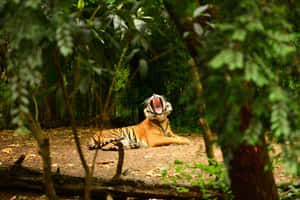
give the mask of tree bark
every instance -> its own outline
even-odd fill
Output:
[[[197,100],[200,97],[202,92],[202,84],[200,80],[200,76],[198,72],[197,67],[195,60],[198,55],[196,49],[197,45],[200,45],[198,41],[198,35],[194,32],[193,27],[193,22],[187,20],[189,16],[179,15],[175,10],[180,8],[174,8],[172,2],[168,1],[169,0],[164,0],[164,4],[171,18],[174,22],[181,36],[186,32],[190,33],[190,35],[183,39],[191,56],[189,63],[190,68],[192,76],[192,79],[196,85],[195,90]],[[201,117],[198,122],[201,127],[203,131],[207,157],[210,159],[215,159],[215,155],[213,145],[213,139],[212,132],[208,123],[203,113],[203,105],[198,110]],[[179,23],[184,20],[187,23]]]
[[[265,145],[265,141],[260,145],[251,146],[244,144],[240,145],[235,149],[233,151],[233,157],[230,163],[230,167],[229,174],[231,181],[231,186],[235,199],[252,200],[254,199],[259,200],[277,200],[279,199],[272,171],[272,169],[270,168],[266,170],[265,167],[270,165],[270,161]]]
[[[46,193],[49,200],[57,200],[56,192],[53,183],[51,175],[51,161],[49,144],[49,140],[48,136],[43,133],[39,125],[33,118],[30,114],[25,115],[29,121],[29,124],[32,134],[36,140],[38,144],[39,148],[39,153],[42,158],[43,162],[43,182],[40,184],[44,185],[45,189],[45,193]]]
[[[114,177],[115,178],[117,179],[118,177],[119,179],[122,174],[122,170],[124,161],[124,147],[123,145],[119,140],[116,145],[118,146],[118,161],[116,173]]]
[[[211,129],[205,117],[203,116],[199,118],[198,123],[201,127],[204,133],[204,140],[207,157],[210,159],[215,159],[215,152],[213,146],[213,138]],[[200,78],[194,58],[191,58],[189,61],[189,65],[191,69],[192,75],[192,79],[196,84],[195,90],[196,96],[198,99],[201,97],[202,89],[202,84],[200,80]],[[203,106],[200,106],[198,110],[200,116],[203,115]],[[211,164],[211,162],[209,159],[209,163]]]
[[[211,159],[215,158],[214,150],[213,145],[213,137],[212,132],[208,123],[204,117],[200,117],[199,121],[198,121],[203,130],[205,134],[204,135],[204,140],[205,146],[207,157]]]
[[[255,199],[260,200],[278,200],[279,198],[272,170],[271,164],[266,146],[266,142],[263,134],[261,137],[261,143],[253,146],[248,145],[244,143],[235,148],[231,147],[232,158],[230,161],[230,165],[229,174],[231,181],[231,186],[235,199],[251,200]],[[252,112],[251,107],[248,102],[244,104],[246,105],[242,107],[240,115],[241,121],[241,131],[245,132],[249,126],[252,118]]]

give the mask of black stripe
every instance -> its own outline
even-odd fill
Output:
[[[133,141],[135,142],[133,143],[138,143],[138,139],[134,128],[132,128],[132,132],[134,137]]]
[[[127,137],[130,141],[130,134],[128,128],[129,127],[125,127],[123,131],[125,136],[126,136],[126,139]]]
[[[134,136],[132,132],[132,128],[131,127],[128,131],[129,139],[130,143],[134,140]]]

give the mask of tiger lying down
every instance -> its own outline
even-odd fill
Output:
[[[127,127],[105,130],[96,132],[96,134],[89,139],[88,146],[89,149],[115,150],[119,149],[115,142],[119,141],[123,144],[125,149],[130,149],[144,147],[153,147],[172,144],[187,144],[191,142],[186,138],[175,135],[172,131],[167,116],[171,113],[172,109],[170,102],[166,101],[165,97],[155,94],[154,93],[151,97],[145,100],[145,107],[144,112],[146,119],[139,124]]]

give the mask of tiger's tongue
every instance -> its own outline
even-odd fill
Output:
[[[161,102],[159,98],[155,98],[154,100],[153,98],[153,107],[156,113],[158,113],[158,114],[162,113],[162,107]]]

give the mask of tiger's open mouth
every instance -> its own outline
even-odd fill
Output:
[[[161,97],[154,97],[151,102],[151,105],[153,109],[156,114],[162,114],[163,110],[163,107],[162,102],[160,98]]]

